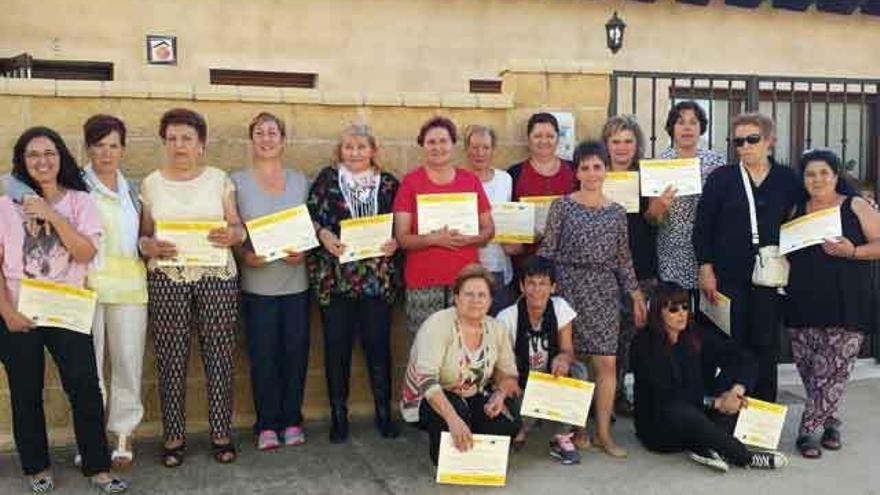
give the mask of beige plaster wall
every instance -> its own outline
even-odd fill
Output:
[[[4,0],[0,26],[0,56],[11,56],[26,51],[40,58],[101,60],[115,62],[117,80],[206,84],[211,67],[318,72],[320,90],[345,91],[466,91],[469,77],[495,77],[515,59],[586,60],[615,69],[851,76],[877,76],[876,50],[880,45],[880,18],[863,15],[844,16],[814,12],[798,13],[772,9],[768,2],[754,10],[725,6],[721,0],[715,0],[707,7],[688,6],[665,0],[647,4],[633,1],[527,0],[209,0],[182,2],[177,0]],[[144,36],[149,33],[178,35],[179,66],[146,66]],[[616,9],[628,24],[624,49],[613,57],[605,47],[604,23]]]

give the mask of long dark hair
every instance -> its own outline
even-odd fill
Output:
[[[30,175],[27,170],[25,156],[26,147],[34,138],[45,137],[52,141],[57,150],[60,164],[57,180],[58,184],[67,189],[87,192],[89,189],[83,177],[83,172],[78,166],[76,161],[61,137],[57,132],[47,127],[37,126],[28,129],[22,133],[14,146],[12,175],[17,179],[28,186],[39,195],[43,196],[42,188]]]
[[[846,196],[861,196],[861,193],[854,187],[846,173],[839,156],[833,151],[829,149],[814,149],[805,151],[799,162],[799,170],[801,177],[801,184],[804,183],[804,176],[807,165],[813,161],[820,161],[828,165],[838,179],[835,191],[839,194]]]
[[[659,282],[651,299],[646,331],[650,333],[654,346],[665,348],[669,347],[662,310],[672,304],[690,304],[690,296],[688,291],[677,284],[672,282]],[[694,321],[695,308],[689,308],[690,313],[687,327],[680,338],[685,338],[688,345],[694,352],[700,352],[702,341],[702,334]]]

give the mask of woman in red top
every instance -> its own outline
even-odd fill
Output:
[[[530,155],[525,161],[513,165],[507,170],[513,180],[512,201],[521,201],[525,198],[534,197],[563,196],[575,191],[578,187],[572,163],[557,156],[556,152],[559,139],[559,125],[557,120],[551,113],[541,112],[532,115],[529,119],[527,125],[528,144]],[[539,236],[543,234],[543,226],[549,206],[549,202],[536,204],[538,214],[536,229]],[[536,252],[538,243],[523,245],[518,254],[526,254],[517,258],[517,266],[521,265],[522,260]]]
[[[415,333],[427,317],[435,312],[448,306],[451,302],[450,288],[458,272],[466,265],[478,262],[478,248],[486,244],[494,234],[489,202],[479,178],[471,173],[452,165],[451,160],[457,136],[455,125],[448,118],[434,117],[426,122],[420,130],[417,140],[424,153],[423,164],[405,176],[396,195],[393,208],[395,219],[394,234],[399,245],[406,253],[404,275],[406,294],[405,309],[410,330]],[[417,204],[418,196],[438,193],[475,193],[477,198],[478,221],[479,227],[477,235],[466,235],[456,230],[445,227],[428,233],[418,234],[419,214]]]

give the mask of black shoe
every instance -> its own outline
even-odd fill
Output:
[[[615,400],[614,405],[614,412],[617,416],[629,418],[633,417],[634,413],[634,408],[633,404],[624,397],[620,396]]]
[[[331,429],[329,435],[329,439],[331,443],[337,444],[347,442],[349,434],[348,412],[346,407],[333,407],[331,411]]]
[[[376,427],[383,438],[392,439],[398,437],[400,432],[396,421],[391,416],[389,408],[386,404],[384,407],[376,407],[376,417],[375,419]]]

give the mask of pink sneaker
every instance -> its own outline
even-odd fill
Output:
[[[303,429],[299,426],[290,426],[285,429],[283,433],[284,441],[285,445],[292,446],[301,445],[305,443],[305,435]]]
[[[275,431],[269,430],[264,430],[260,432],[257,441],[257,446],[258,450],[263,451],[273,450],[281,446],[278,436]]]

